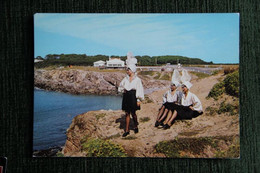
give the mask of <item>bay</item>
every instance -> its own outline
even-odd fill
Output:
[[[33,136],[33,150],[40,150],[47,149],[51,147],[60,146],[64,146],[66,139],[66,131],[69,127],[71,123],[73,118],[77,115],[93,110],[110,110],[117,110],[121,109],[122,97],[118,96],[109,96],[87,95],[74,95],[65,93],[49,91],[34,89],[34,113]]]

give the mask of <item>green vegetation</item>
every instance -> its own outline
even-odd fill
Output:
[[[157,72],[155,77],[153,78],[155,79],[159,79],[161,75],[159,72]]]
[[[195,75],[199,78],[197,79],[201,79],[211,76],[209,74],[198,72],[193,72],[191,71],[190,73]]]
[[[211,98],[210,97],[215,99],[215,100],[219,99],[217,98],[222,95],[225,91],[225,85],[223,81],[221,82],[220,82],[214,85],[212,89],[210,91],[207,97],[207,98]]]
[[[219,110],[217,112],[218,114],[225,113],[229,113],[229,115],[235,115],[237,114],[238,116],[238,104],[233,105],[229,103],[226,104],[224,100],[220,105]]]
[[[212,139],[210,138],[204,138],[200,137],[202,138],[177,138],[173,140],[169,141],[162,141],[155,145],[156,152],[165,154],[166,157],[173,157],[178,158],[183,157],[180,155],[180,151],[188,151],[192,153],[193,154],[201,154],[206,146],[211,145],[212,141]]]
[[[162,80],[171,80],[171,78],[169,74],[165,74],[159,79]]]
[[[151,71],[141,71],[140,70],[139,75],[146,75],[153,76],[155,72]]]
[[[61,151],[60,151],[56,153],[56,156],[59,157],[64,157],[64,156]]]
[[[148,117],[142,117],[141,119],[140,117],[140,122],[145,123],[143,122],[147,122],[151,119]]]
[[[36,63],[35,62],[35,67],[38,68],[44,68],[50,66],[67,66],[71,65],[76,66],[93,66],[93,62],[101,60],[105,61],[109,60],[109,56],[104,55],[100,55],[88,56],[85,54],[49,54],[45,56],[44,61]],[[211,62],[206,62],[198,58],[191,58],[180,56],[174,56],[169,55],[165,56],[136,56],[138,63],[139,66],[146,66],[163,65],[167,63],[176,64],[177,64],[177,61],[182,64],[214,64]],[[119,58],[122,60],[126,60],[126,56],[119,56],[113,55],[110,57]],[[38,56],[37,59],[43,59],[42,57]]]
[[[226,93],[232,96],[238,97],[239,95],[239,73],[240,72],[236,71],[232,73],[227,75],[225,79],[224,78],[225,88]]]
[[[212,97],[213,98],[216,100],[225,92],[226,93],[229,95],[237,97],[239,96],[239,73],[240,72],[236,71],[232,73],[231,73],[226,76],[224,80],[214,85],[210,92],[209,93],[207,97],[208,98]]]
[[[215,157],[224,158],[235,158],[239,157],[240,147],[239,141],[239,137],[237,136],[219,136],[217,137],[210,137],[188,138],[177,138],[173,140],[167,141],[162,141],[157,144],[156,143],[155,149],[157,153],[161,153],[165,154],[166,157],[173,157],[177,158],[188,157],[191,155],[198,157],[205,157],[204,152],[206,150],[211,150],[211,152],[215,153]],[[227,145],[227,147],[223,147],[223,144]]]
[[[144,95],[144,99],[143,103],[153,103],[153,100],[151,99],[150,98],[148,95]]]
[[[101,118],[105,117],[107,115],[104,113],[99,113],[101,114],[97,114],[95,115],[97,120],[99,120]]]
[[[212,116],[216,115],[217,111],[217,109],[213,107],[210,106],[206,108],[205,111],[207,115]]]
[[[131,136],[128,136],[121,139],[125,140],[133,140],[138,138],[135,136],[129,135]]]
[[[96,139],[90,138],[86,138],[88,139],[84,139],[81,144],[82,150],[83,151],[85,152],[87,157],[126,157],[127,155],[124,150],[122,146],[119,145],[109,141],[109,140]]]

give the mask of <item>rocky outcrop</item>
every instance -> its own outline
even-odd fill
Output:
[[[130,122],[130,135],[125,138],[121,137],[124,131],[125,125],[125,117],[124,112],[120,110],[116,111],[108,111],[104,110],[96,111],[90,111],[75,117],[67,131],[67,140],[62,152],[66,156],[70,156],[81,157],[86,155],[82,150],[82,141],[87,137],[108,140],[120,145],[123,147],[128,156],[133,157],[172,157],[162,152],[156,152],[156,147],[160,146],[157,144],[166,145],[161,141],[170,141],[169,145],[172,145],[171,142],[173,140],[181,142],[179,150],[179,157],[197,157],[204,158],[225,157],[229,157],[229,155],[223,155],[223,153],[231,153],[235,152],[239,154],[239,115],[232,115],[219,114],[213,115],[206,112],[202,115],[191,120],[177,120],[170,129],[166,130],[154,127],[155,122],[159,107],[161,106],[161,97],[165,90],[159,90],[147,95],[154,102],[143,102],[140,109],[137,113],[139,124],[139,133],[135,134],[133,131],[133,121]],[[205,97],[214,84],[218,82],[218,76],[213,76],[211,77],[197,81],[192,81],[193,85],[192,92],[196,94],[200,99],[204,108],[218,104],[212,99],[207,100]],[[190,150],[186,148],[190,146]],[[231,99],[226,97],[226,100]]]
[[[86,94],[109,95],[117,95],[117,89],[120,83],[126,74],[119,72],[100,72],[80,70],[76,70],[72,69],[68,70],[57,69],[53,70],[47,70],[40,69],[36,70],[35,69],[34,82],[35,87],[42,89],[69,93],[76,94]],[[151,92],[155,90],[163,88],[168,87],[170,81],[158,80],[150,80],[146,78],[142,78],[143,85],[146,92]]]

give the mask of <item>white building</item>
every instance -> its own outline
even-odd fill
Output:
[[[34,63],[41,62],[44,60],[34,59]]]
[[[109,61],[106,62],[106,67],[125,67],[125,62],[119,59],[115,58],[114,59],[110,58]]]
[[[105,66],[105,62],[101,60],[99,61],[94,62],[94,67],[98,67]]]

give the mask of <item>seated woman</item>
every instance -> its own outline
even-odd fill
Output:
[[[168,105],[170,110],[173,110],[171,111],[170,111],[165,121],[164,122],[163,128],[166,129],[170,128],[175,119],[191,119],[203,114],[202,104],[197,96],[189,91],[192,85],[189,81],[187,81],[182,84],[183,95],[181,101],[181,105],[178,105],[174,104]]]
[[[169,104],[180,104],[181,102],[181,98],[182,94],[181,92],[176,90],[178,88],[179,84],[179,82],[177,81],[172,81],[172,83],[169,90],[163,95],[163,104],[159,111],[155,124],[155,127],[158,127],[159,125],[163,125],[163,121],[166,117],[168,112],[169,112]]]

